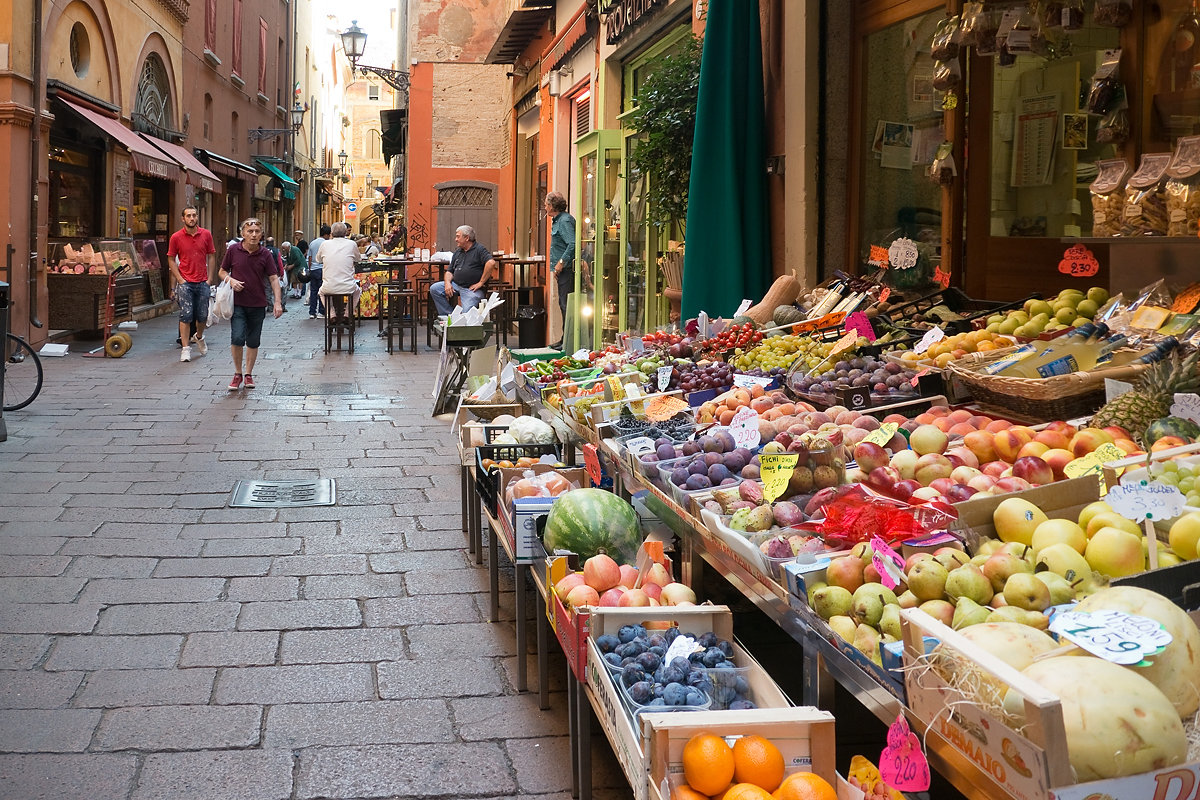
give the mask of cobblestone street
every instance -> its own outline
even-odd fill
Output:
[[[446,420],[429,417],[437,353],[426,351],[388,355],[373,319],[362,323],[355,355],[323,352],[322,326],[295,299],[282,319],[265,323],[255,390],[226,391],[231,371],[227,324],[211,331],[209,355],[180,364],[173,315],[142,323],[129,356],[119,359],[83,359],[88,343],[74,343],[67,358],[46,358],[43,393],[25,410],[4,415],[10,436],[0,449],[0,793],[7,800],[378,798],[570,798],[564,660],[554,647],[550,711],[539,711],[536,692],[517,694],[511,569],[502,569],[502,621],[487,623],[487,570],[468,559],[460,518],[457,454]],[[336,479],[337,506],[284,509],[227,507],[236,480]],[[631,794],[602,734],[593,735],[595,798],[623,800]],[[536,688],[536,660],[529,657],[530,681]]]

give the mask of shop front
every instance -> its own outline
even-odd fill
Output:
[[[288,237],[294,228],[292,214],[298,190],[298,183],[283,170],[282,165],[262,157],[256,157],[254,161],[258,171],[254,194],[253,214],[264,223],[265,236],[274,236],[278,244]]]
[[[201,161],[212,172],[221,178],[224,191],[223,201],[217,200],[212,201],[212,225],[211,230],[217,249],[219,258],[223,255],[225,243],[238,236],[238,227],[243,217],[242,211],[249,207],[249,194],[257,179],[257,175],[253,167],[228,157],[203,149],[196,149],[195,153]]]

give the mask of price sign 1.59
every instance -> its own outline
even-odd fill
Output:
[[[1146,666],[1145,657],[1160,653],[1172,640],[1172,635],[1156,620],[1112,610],[1092,612],[1068,611],[1055,614],[1050,623],[1049,629],[1096,656],[1118,664]]]

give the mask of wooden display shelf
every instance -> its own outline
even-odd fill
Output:
[[[98,330],[105,325],[105,308],[109,275],[83,275],[52,273],[47,276],[47,285],[49,297],[49,326],[58,330]],[[146,287],[146,279],[142,274],[116,278],[114,288],[114,321],[130,314],[130,295]]]

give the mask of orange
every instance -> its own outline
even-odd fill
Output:
[[[739,782],[732,787],[722,796],[721,800],[772,800],[771,794],[765,790],[751,783]]]
[[[737,740],[733,747],[734,769],[734,780],[738,783],[749,783],[764,789],[769,793],[779,787],[783,779],[785,766],[783,756],[775,745],[765,738],[755,735],[746,735]]]
[[[685,784],[684,786],[677,787],[672,791],[671,800],[710,800],[709,796],[700,793]]]
[[[724,790],[731,783],[734,772],[734,758],[732,750],[720,736],[707,732],[701,732],[692,737],[685,746],[682,753],[682,765],[685,779],[689,786],[702,794],[713,795]]]
[[[826,781],[813,773],[805,772],[798,772],[788,777],[778,789],[771,795],[774,800],[837,800],[836,790]]]

